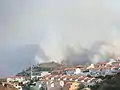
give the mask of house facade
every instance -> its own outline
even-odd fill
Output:
[[[19,76],[11,76],[13,77],[8,77],[7,80],[7,82],[23,82],[25,79],[25,77]]]

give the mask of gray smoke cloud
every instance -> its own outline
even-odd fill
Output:
[[[113,41],[112,38],[111,33],[113,33],[113,28],[115,25],[117,34],[120,34],[119,29],[120,29],[119,25],[120,21],[120,3],[116,0],[73,0],[33,0],[22,0],[18,1],[14,0],[0,0],[0,44],[0,48],[14,47],[29,44],[39,44],[42,49],[42,51],[41,50],[36,54],[36,58],[34,57],[37,62],[46,61],[44,60],[61,62],[61,60],[68,60],[72,61],[75,60],[76,62],[80,61],[80,63],[92,62],[94,61],[96,62],[100,60],[97,60],[91,59],[93,54],[94,48],[92,51],[91,48],[93,43],[97,41],[105,41],[109,42],[116,41],[115,38]],[[118,48],[114,49],[119,53],[119,45],[115,43],[116,47]],[[104,48],[106,53],[106,50],[104,46]],[[95,52],[96,57],[98,57],[96,54]],[[119,42],[119,38],[117,41]],[[101,50],[97,50],[101,52]],[[44,52],[44,54],[40,53]],[[10,61],[9,59],[6,60]],[[83,49],[86,48],[85,50]],[[102,52],[103,53],[104,49]]]
[[[103,41],[113,43],[113,41],[117,38],[113,38],[113,31],[117,31],[118,34],[119,32],[116,28],[120,29],[119,28],[117,23],[119,22],[118,17],[119,17],[117,11],[114,11],[114,4],[112,7],[110,3],[109,6],[106,2],[108,1],[98,0],[100,1],[91,0],[93,1],[84,0],[86,1],[80,0],[78,1],[73,1],[75,2],[70,1],[67,3],[69,1],[54,1],[54,3],[50,1],[51,2],[45,2],[46,6],[43,7],[43,12],[42,12],[44,19],[44,21],[47,21],[48,25],[47,30],[48,28],[48,33],[46,36],[47,38],[42,42],[43,48],[47,56],[49,57],[50,61],[56,61],[60,62],[62,60],[67,60],[67,61],[72,63],[73,65],[73,62],[76,63],[78,62],[82,64],[88,62],[88,63],[93,62],[98,62],[102,60],[108,59],[109,55],[105,55],[109,52],[108,49],[112,50],[111,49],[111,45],[103,45],[98,47],[98,51],[95,52],[98,52],[92,55],[94,56],[88,55],[92,53],[92,49],[90,53],[90,50],[86,51],[82,50],[84,48],[90,49],[91,46],[94,42],[99,41]],[[82,45],[83,48],[81,49],[78,48],[82,48],[78,45]],[[76,50],[80,51],[82,52],[76,52]],[[110,9],[111,7],[112,9],[112,10]]]
[[[36,51],[35,58],[34,57],[36,64],[38,64],[44,62],[49,61],[49,57],[47,57],[44,51],[41,47],[40,44],[37,52]]]

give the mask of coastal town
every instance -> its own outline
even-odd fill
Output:
[[[0,0],[0,90],[120,90],[120,0]]]
[[[105,80],[104,79],[112,77],[119,74],[120,72],[120,61],[119,59],[117,60],[112,60],[108,62],[100,62],[95,64],[85,65],[81,65],[74,67],[64,67],[62,66],[57,69],[54,70],[50,72],[48,71],[42,71],[41,74],[37,75],[36,76],[32,75],[30,77],[21,76],[17,76],[7,77],[5,82],[0,83],[4,86],[9,85],[13,87],[17,90],[24,90],[25,87],[25,90],[79,90],[93,90],[89,87],[91,87],[99,83],[101,83]],[[89,88],[90,89],[85,89],[85,88]],[[30,73],[32,74],[32,72]],[[79,89],[80,88],[82,89]]]

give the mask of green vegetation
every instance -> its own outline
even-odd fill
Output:
[[[59,67],[62,66],[62,65],[55,62],[50,62],[46,63],[42,63],[35,66],[34,65],[32,69],[34,70],[32,70],[34,75],[40,75],[42,71],[46,71],[50,72]],[[30,76],[30,72],[31,68],[29,67],[28,69],[24,70],[21,72],[16,75],[18,76],[28,76],[26,77]]]
[[[99,83],[93,86],[88,87],[92,89],[90,90],[120,90],[120,75],[117,75],[109,78],[107,76],[102,83]],[[81,87],[77,90],[84,90],[84,87]]]

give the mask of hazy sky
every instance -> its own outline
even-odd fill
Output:
[[[115,31],[118,33],[113,36],[118,35],[120,34],[119,30],[120,28],[120,1],[118,0],[0,0],[0,49],[5,48],[14,48],[14,47],[23,45],[28,44],[41,44],[44,49],[46,54],[51,56],[51,59],[56,59],[61,58],[61,51],[61,46],[64,46],[64,44],[73,44],[75,45],[80,44],[84,47],[90,47],[95,41],[102,40],[111,40],[113,30],[117,30]]]
[[[119,6],[120,1],[118,0],[90,0],[92,1],[86,0],[36,0],[16,0],[0,0],[0,23],[1,21],[0,26],[1,33],[0,31],[1,40],[2,44],[7,43],[8,45],[32,43],[38,43],[45,40],[48,32],[50,32],[52,35],[49,34],[53,40],[52,36],[54,35],[55,38],[59,38],[58,34],[67,40],[70,36],[71,39],[71,35],[75,35],[75,37],[72,37],[73,39],[78,37],[78,38],[81,43],[86,46],[89,43],[93,43],[94,40],[97,40],[102,39],[107,37],[107,32],[109,32],[112,27],[115,26],[119,28],[119,24],[120,4]],[[79,38],[80,35],[81,38]]]

